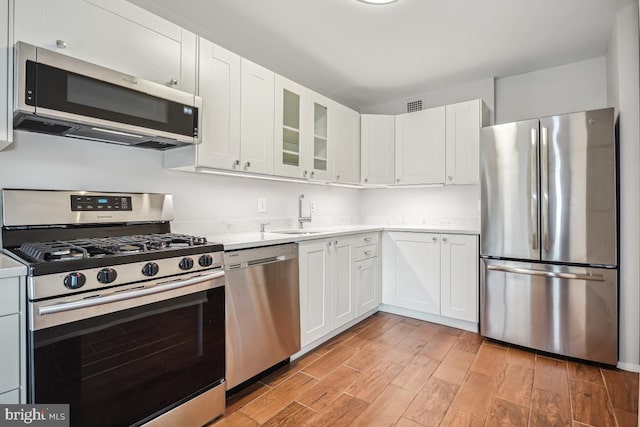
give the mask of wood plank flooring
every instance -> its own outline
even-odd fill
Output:
[[[225,416],[212,424],[217,427],[236,426],[396,426],[400,427],[435,426],[596,426],[638,427],[638,374],[612,369],[606,369],[526,351],[484,339],[478,334],[386,313],[377,313],[299,359],[273,373],[228,399]]]

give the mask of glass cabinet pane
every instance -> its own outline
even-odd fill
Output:
[[[314,157],[313,161],[314,169],[323,171],[327,171],[327,127],[328,129],[327,120],[327,107],[314,102],[314,126],[313,153]]]
[[[283,91],[283,123],[282,160],[283,164],[291,166],[300,166],[300,95],[299,95],[285,89]]]

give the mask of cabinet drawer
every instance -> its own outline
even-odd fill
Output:
[[[6,278],[0,279],[0,317],[8,314],[19,313],[20,309],[19,303],[20,279],[17,277]]]
[[[20,365],[19,361],[20,345],[20,338],[19,315],[14,313],[13,315],[0,317],[0,342],[2,342],[0,349],[0,393],[20,387],[19,379]]]
[[[355,261],[358,261],[379,256],[380,246],[376,244],[371,245],[363,246],[355,248]]]
[[[380,233],[379,232],[375,232],[373,233],[359,234],[354,236],[355,246],[369,245],[376,244],[379,242]]]

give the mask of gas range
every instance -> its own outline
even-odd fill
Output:
[[[173,216],[171,195],[17,190],[2,190],[3,218],[2,239],[4,251],[28,266],[29,271],[28,284],[28,300],[34,300],[98,290],[126,284],[131,284],[219,268],[223,265],[223,245],[206,241],[205,237],[171,233],[169,221]]]
[[[199,236],[171,233],[170,222],[173,218],[173,197],[166,194],[15,190],[4,189],[0,198],[2,218],[1,238],[3,251],[28,266],[26,316],[27,330],[27,403],[62,403],[70,405],[71,425],[174,425],[185,420],[199,420],[193,424],[201,425],[224,411],[225,339],[225,272],[223,266],[223,246]]]

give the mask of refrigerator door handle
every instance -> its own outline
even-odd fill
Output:
[[[551,278],[572,279],[590,281],[605,281],[603,275],[583,274],[556,272],[523,268],[510,266],[488,265],[487,268],[488,270],[505,272],[519,274],[538,276],[542,276]]]
[[[542,219],[543,247],[545,251],[550,251],[549,220],[549,158],[548,135],[548,131],[547,127],[541,126],[541,137],[542,153],[541,166],[542,170],[541,174],[542,196]]]
[[[530,211],[530,227],[532,231],[532,249],[537,251],[538,245],[538,235],[537,212],[538,203],[537,202],[538,195],[537,186],[537,175],[538,151],[537,149],[538,137],[536,128],[531,128],[531,149],[530,182],[529,193]]]

